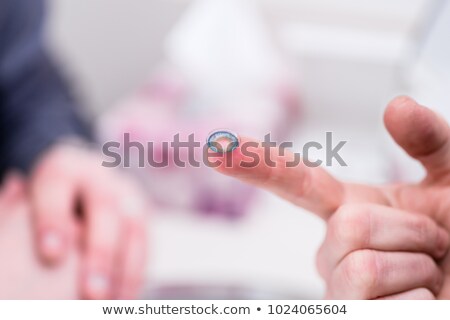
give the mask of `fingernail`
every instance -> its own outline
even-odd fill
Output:
[[[90,274],[88,278],[88,280],[87,284],[89,297],[95,299],[99,299],[104,298],[106,297],[109,290],[110,284],[107,278],[107,277],[104,276],[100,274]]]
[[[46,231],[41,238],[41,247],[43,251],[46,258],[53,260],[57,258],[61,253],[63,249],[63,241],[60,235],[57,233],[53,231]]]

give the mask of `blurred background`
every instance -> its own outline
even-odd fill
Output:
[[[436,71],[441,67],[429,63],[433,55],[431,34],[447,1],[405,0],[362,1],[358,0],[261,0],[257,1],[227,0],[51,0],[49,4],[48,41],[80,100],[84,104],[86,116],[96,123],[99,140],[118,139],[123,132],[133,132],[136,139],[162,141],[169,139],[177,132],[196,132],[200,136],[218,127],[227,127],[260,139],[271,131],[277,139],[293,139],[297,147],[310,140],[324,141],[326,131],[333,131],[335,141],[347,140],[342,155],[348,167],[333,166],[328,169],[340,178],[361,182],[376,183],[419,178],[418,168],[393,146],[383,129],[382,112],[388,101],[397,94],[411,94],[424,104],[450,110],[439,90],[443,82]],[[324,288],[315,268],[315,254],[324,234],[324,224],[316,217],[268,194],[240,185],[202,169],[181,171],[171,168],[159,173],[148,169],[136,171],[148,188],[148,194],[157,204],[152,220],[151,261],[148,272],[148,297],[176,297],[321,298]],[[442,38],[433,42],[444,46]]]

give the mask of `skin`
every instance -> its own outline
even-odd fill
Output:
[[[24,182],[18,177],[10,177],[0,188],[0,290],[0,299],[77,299],[77,279],[80,259],[79,250],[71,250],[67,255],[66,259],[56,267],[49,269],[36,258],[33,243],[31,213],[29,202],[26,195]]]
[[[386,109],[384,117],[385,126],[395,142],[412,157],[420,162],[426,170],[426,177],[418,183],[374,186],[341,182],[335,179],[321,168],[311,168],[302,164],[296,167],[286,167],[286,162],[292,158],[292,154],[281,155],[277,149],[271,150],[270,159],[276,162],[276,167],[268,167],[263,160],[257,165],[250,168],[241,165],[254,161],[242,154],[239,147],[233,151],[233,162],[227,167],[224,160],[216,170],[223,174],[235,177],[243,181],[268,190],[316,214],[327,222],[327,234],[317,256],[318,269],[326,284],[326,299],[450,299],[450,256],[448,252],[450,225],[450,129],[447,123],[437,114],[408,97],[401,96],[391,101]],[[249,149],[264,159],[264,150],[259,143],[257,147]],[[253,140],[242,138],[241,144]]]
[[[65,145],[57,145],[50,150],[39,160],[27,182],[26,194],[29,200],[38,255],[45,264],[55,268],[64,263],[73,248],[72,244],[77,237],[76,247],[80,250],[80,267],[81,271],[78,297],[89,299],[129,299],[136,298],[143,283],[146,254],[146,222],[145,215],[148,210],[145,198],[132,179],[120,172],[102,167],[100,157],[90,151],[77,147]]]

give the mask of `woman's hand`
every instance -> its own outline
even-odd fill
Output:
[[[288,200],[315,213],[328,223],[327,237],[318,255],[318,267],[327,284],[327,298],[358,298],[362,299],[385,298],[450,298],[450,256],[448,252],[450,224],[450,129],[447,123],[432,111],[404,96],[393,100],[386,109],[384,120],[387,128],[394,140],[412,157],[420,161],[427,171],[426,179],[418,183],[376,187],[339,182],[322,169],[309,167],[303,164],[290,168],[285,164],[293,159],[293,154],[281,154],[279,149],[274,148],[266,155],[260,144],[248,150],[257,154],[260,160],[256,166],[241,165],[252,163],[255,159],[242,154],[240,147],[233,151],[231,165],[226,165],[226,160],[215,170],[271,191]],[[269,156],[276,166],[267,166],[265,159]],[[252,140],[242,139],[241,146]]]
[[[58,145],[46,153],[36,165],[29,182],[29,193],[38,253],[42,260],[49,265],[59,264],[70,251],[68,247],[74,232],[72,225],[76,224],[81,244],[81,297],[90,299],[135,298],[143,285],[146,263],[146,231],[148,207],[143,194],[131,178],[113,169],[102,167],[102,161],[99,156],[81,147]]]

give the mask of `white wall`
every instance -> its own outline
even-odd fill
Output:
[[[183,0],[49,0],[51,9],[49,23],[50,41],[57,51],[63,63],[73,77],[79,92],[91,110],[96,113],[108,108],[118,99],[127,94],[139,85],[161,59],[161,41],[179,15],[190,1]],[[260,0],[265,14],[275,27],[278,36],[289,25],[295,27],[296,23],[311,25],[344,27],[355,30],[364,30],[389,34],[413,36],[427,12],[425,4],[433,1],[419,0],[381,0],[377,1],[367,0],[314,0]],[[294,37],[290,42],[297,42]],[[296,44],[290,43],[291,47]]]
[[[107,109],[118,99],[128,94],[140,84],[147,76],[161,56],[161,49],[160,44],[164,35],[177,18],[184,5],[162,0],[57,0],[51,0],[50,5],[49,31],[51,44],[55,47],[64,67],[69,71],[79,92],[94,113]]]

